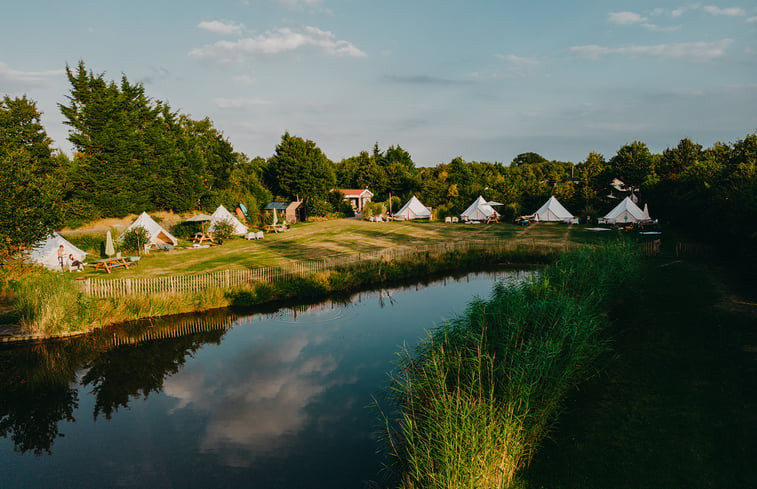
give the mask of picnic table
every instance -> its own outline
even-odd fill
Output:
[[[109,274],[113,268],[123,267],[128,269],[129,265],[129,259],[126,257],[116,257],[112,258],[107,258],[98,260],[92,264],[95,271],[104,270]]]
[[[193,243],[200,244],[201,244],[205,241],[210,241],[208,242],[212,243],[214,239],[212,235],[212,233],[196,233],[193,239]]]
[[[268,232],[272,232],[276,233],[280,232],[284,232],[287,230],[286,226],[278,224],[279,225],[267,225],[263,228]]]

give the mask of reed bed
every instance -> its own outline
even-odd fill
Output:
[[[608,351],[604,314],[618,287],[630,284],[637,274],[638,259],[629,245],[620,244],[599,248],[581,249],[562,256],[535,279],[518,284],[495,286],[490,300],[474,300],[463,315],[433,330],[413,353],[405,349],[400,354],[399,368],[392,381],[391,395],[398,412],[397,423],[387,422],[387,439],[402,488],[511,488],[519,471],[528,465],[540,443],[548,433],[568,392],[595,372],[598,357]]]

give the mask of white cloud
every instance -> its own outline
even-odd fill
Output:
[[[654,46],[633,45],[614,48],[596,45],[574,46],[568,49],[570,53],[591,58],[615,54],[642,57],[673,59],[692,61],[710,61],[724,56],[727,48],[734,41],[730,39],[724,39],[719,41],[709,42],[698,42],[652,45]]]
[[[538,59],[534,58],[517,56],[518,55],[509,54],[507,55],[497,55],[498,58],[503,59],[514,64],[527,65],[535,65],[539,63]]]
[[[243,85],[251,85],[255,83],[255,79],[252,77],[248,75],[240,75],[232,77],[232,80],[237,83]]]
[[[215,20],[213,21],[204,21],[199,23],[197,27],[201,29],[220,34],[241,34],[245,28],[244,24],[227,22]]]
[[[21,71],[10,68],[7,64],[0,62],[0,82],[11,84],[26,84],[36,86],[47,85],[50,81],[51,78],[57,77],[65,74],[65,70],[33,71]]]
[[[722,8],[715,6],[705,6],[701,8],[704,10],[704,11],[713,15],[732,16],[745,16],[746,14],[745,10],[741,8],[734,7],[726,8]]]
[[[194,57],[215,60],[221,62],[241,62],[248,57],[259,55],[274,55],[292,52],[309,47],[317,49],[330,56],[341,57],[363,57],[367,55],[348,41],[336,39],[333,33],[310,26],[306,26],[298,31],[288,28],[281,28],[256,37],[243,38],[236,41],[221,41],[191,50],[189,55]]]
[[[320,2],[318,0],[275,0],[280,4],[286,7],[291,8],[300,8],[306,6],[312,6]]]
[[[214,98],[213,103],[218,107],[222,109],[235,109],[263,105],[269,105],[273,102],[267,100],[256,98],[238,98],[234,99],[226,98]]]
[[[655,24],[645,23],[641,25],[646,29],[651,31],[668,32],[678,31],[681,27],[681,25],[663,27]]]
[[[748,18],[746,20],[747,23],[757,23],[757,16],[752,17]]]
[[[672,10],[671,15],[674,17],[679,17],[689,9],[686,7],[679,7],[679,8]]]
[[[646,17],[643,17],[639,14],[633,12],[625,11],[620,12],[613,12],[609,13],[608,18],[608,22],[614,24],[625,25],[639,23],[648,20]]]

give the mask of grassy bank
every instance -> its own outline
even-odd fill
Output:
[[[274,281],[261,281],[230,288],[211,288],[197,292],[134,295],[106,298],[95,298],[87,296],[79,285],[68,276],[48,271],[37,270],[7,282],[15,297],[15,306],[20,316],[20,325],[26,333],[51,336],[87,331],[107,325],[143,318],[185,313],[232,306],[251,306],[282,301],[300,300],[309,301],[323,299],[333,295],[418,280],[460,271],[471,271],[490,267],[497,264],[544,263],[551,261],[563,250],[559,247],[526,247],[514,249],[480,249],[467,252],[422,253],[406,259],[367,261],[322,272]]]
[[[605,488],[757,488],[757,470],[755,466],[757,419],[757,291],[753,281],[738,283],[740,269],[731,269],[705,261],[657,259],[644,262],[641,285],[630,294],[628,302],[611,313],[615,340],[612,359],[605,370],[569,397],[559,425],[524,475],[530,488],[596,489]]]
[[[401,247],[413,247],[471,240],[506,240],[516,246],[547,246],[568,243],[593,243],[617,237],[615,233],[593,233],[584,227],[545,223],[523,227],[508,223],[485,225],[450,224],[437,222],[402,222],[374,223],[352,219],[340,219],[328,221],[297,224],[285,233],[267,233],[263,240],[251,241],[237,238],[225,241],[221,246],[204,249],[193,249],[190,243],[183,242],[181,247],[169,252],[154,252],[142,257],[138,264],[126,270],[120,268],[109,275],[89,270],[81,275],[102,278],[147,278],[181,274],[191,274],[227,270],[241,270],[266,266],[285,266],[293,261],[328,259],[385,249]],[[97,244],[104,242],[104,230],[99,236],[75,235],[73,241],[92,253],[94,259],[99,258],[101,246]]]
[[[503,488],[511,486],[520,470],[529,464],[540,444],[549,431],[566,395],[573,387],[593,374],[597,357],[607,351],[604,313],[618,288],[636,276],[638,261],[629,245],[618,244],[599,248],[585,248],[562,256],[537,278],[524,284],[496,287],[490,299],[472,302],[463,316],[436,329],[414,354],[406,351],[401,354],[400,368],[393,382],[393,397],[399,411],[398,425],[387,422],[388,441],[402,488]]]

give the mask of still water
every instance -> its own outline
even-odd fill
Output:
[[[237,488],[358,488],[385,480],[379,438],[380,424],[374,398],[385,408],[384,393],[396,354],[404,343],[411,347],[437,324],[462,312],[473,296],[488,297],[495,280],[520,280],[529,272],[496,272],[434,282],[430,284],[358,294],[345,301],[254,314],[225,311],[124,326],[73,340],[0,349],[0,487],[117,488]]]

